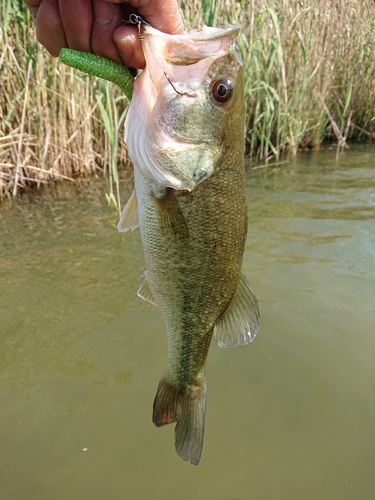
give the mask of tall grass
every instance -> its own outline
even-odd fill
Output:
[[[73,179],[78,176],[104,173],[108,181],[108,200],[119,206],[117,164],[126,164],[126,151],[121,130],[127,100],[121,95],[121,91],[108,82],[90,77],[65,66],[52,58],[36,40],[33,23],[21,0],[1,0],[0,39],[0,196],[16,195],[19,190],[30,184],[38,185],[58,179]]]
[[[252,158],[264,161],[284,155],[294,155],[298,149],[319,147],[326,138],[335,142],[339,152],[346,147],[349,139],[362,140],[375,138],[375,3],[370,0],[180,0],[187,28],[196,28],[204,23],[221,27],[235,23],[241,26],[239,41],[245,67],[246,151]],[[0,195],[14,195],[24,186],[31,183],[38,185],[53,180],[103,172],[108,178],[108,200],[115,205],[119,205],[118,172],[126,162],[126,152],[121,129],[127,105],[119,90],[112,85],[67,68],[54,59],[36,42],[32,21],[21,0],[1,0],[0,31]]]
[[[233,22],[242,26],[239,42],[244,61],[245,74],[246,138],[247,153],[254,158],[265,160],[285,154],[295,154],[298,148],[317,148],[326,138],[335,141],[340,149],[347,147],[347,139],[374,139],[375,127],[375,35],[375,4],[373,0],[267,0],[230,0],[217,1],[203,0],[205,12],[196,22],[201,22],[213,15],[216,25],[223,26]],[[197,11],[199,2],[191,0],[187,3],[189,9]]]

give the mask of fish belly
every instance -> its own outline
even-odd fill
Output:
[[[230,181],[221,171],[215,174],[191,192],[162,188],[153,181],[136,172],[135,187],[138,203],[140,229],[147,269],[146,278],[154,301],[163,313],[168,339],[168,359],[166,371],[161,380],[154,405],[154,423],[158,426],[177,421],[175,436],[176,451],[185,459],[195,463],[199,462],[203,441],[206,393],[206,384],[204,370],[208,351],[216,321],[226,310],[236,290],[240,277],[247,222],[245,198],[241,174],[231,175]]]

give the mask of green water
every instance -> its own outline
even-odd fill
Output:
[[[273,169],[248,171],[249,232],[243,266],[259,299],[262,317],[260,334],[251,345],[227,351],[212,344],[207,367],[208,387],[207,426],[202,460],[197,468],[184,462],[174,453],[173,426],[156,429],[151,422],[152,401],[166,361],[166,339],[160,311],[135,296],[145,266],[138,231],[120,236],[116,230],[117,218],[106,205],[103,184],[97,181],[53,187],[43,193],[23,197],[0,208],[0,499],[5,500],[141,500],[145,499],[212,500],[369,500],[375,497],[375,147],[351,147],[335,165],[334,150],[303,155],[296,162]],[[123,184],[124,200],[131,188]]]

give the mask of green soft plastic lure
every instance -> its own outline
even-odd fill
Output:
[[[91,75],[99,77],[112,82],[119,86],[129,101],[131,100],[133,88],[134,78],[127,68],[111,60],[100,56],[71,49],[63,48],[59,54],[60,61],[69,66]]]

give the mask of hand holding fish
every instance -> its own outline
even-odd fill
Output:
[[[61,49],[67,47],[84,52],[93,53],[107,58],[129,67],[142,68],[146,65],[141,44],[138,36],[137,29],[134,25],[124,24],[131,13],[137,13],[149,22],[153,26],[164,32],[172,34],[183,32],[183,22],[176,0],[59,0],[23,0],[35,18],[38,41],[54,56],[58,56]]]
[[[60,60],[76,68],[107,79],[121,86],[131,102],[125,124],[125,139],[134,168],[135,188],[123,211],[118,227],[120,232],[140,228],[146,263],[144,279],[138,291],[139,297],[159,307],[164,317],[168,342],[167,366],[160,380],[153,407],[153,422],[158,427],[175,422],[175,450],[185,460],[197,465],[201,457],[204,435],[207,385],[205,375],[206,358],[213,335],[221,348],[248,344],[254,339],[259,327],[259,310],[257,301],[241,268],[247,230],[247,213],[244,177],[244,97],[242,60],[236,44],[239,26],[231,26],[225,29],[203,27],[189,33],[168,35],[143,22],[140,33],[147,67],[136,79],[133,87],[123,66],[94,55],[65,49],[60,52]]]

